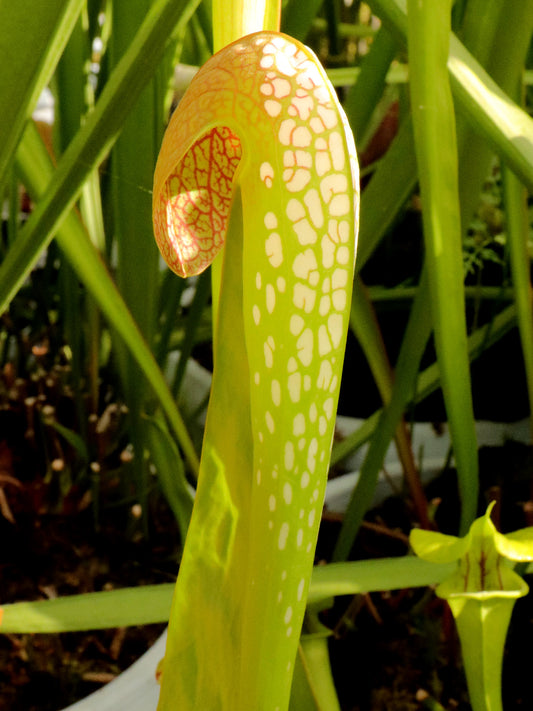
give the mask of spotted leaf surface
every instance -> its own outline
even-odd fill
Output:
[[[354,267],[358,209],[358,174],[353,140],[337,98],[315,56],[300,43],[283,35],[264,32],[248,36],[217,53],[200,71],[173,116],[164,140],[154,179],[154,230],[161,250],[170,267],[182,276],[199,273],[208,266],[226,241],[213,390],[208,417],[197,498],[177,587],[171,622],[181,615],[182,625],[169,649],[163,678],[183,674],[167,693],[185,709],[248,709],[286,711],[323,501],[343,360]],[[242,225],[235,226],[236,199],[242,212]],[[209,675],[209,693],[200,688],[205,675]],[[208,625],[202,640],[195,625]]]

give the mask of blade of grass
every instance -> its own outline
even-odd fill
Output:
[[[5,634],[14,633],[54,633],[109,628],[132,625],[154,624],[168,621],[174,585],[170,583],[90,593],[32,602],[18,602],[1,606],[0,632]]]
[[[390,147],[361,196],[361,214],[356,273],[361,270],[381,240],[404,208],[417,183],[417,171],[412,124],[410,118],[406,118]]]
[[[31,602],[21,602],[3,605],[0,631],[5,634],[14,633],[53,633],[156,623],[168,621],[174,587],[173,583],[90,593]],[[440,565],[427,562],[413,556],[397,558],[332,564],[314,567],[308,598],[308,605],[318,606],[338,595],[351,595],[370,592],[427,586],[440,582],[452,572],[454,564]]]
[[[471,389],[466,326],[460,215],[457,175],[457,153],[454,110],[446,66],[451,28],[451,3],[440,0],[408,0],[408,28],[411,101],[423,215],[424,235],[431,301],[431,309],[438,362],[441,373],[441,382],[456,463],[461,504],[460,534],[465,534],[476,515],[479,483],[476,436]]]
[[[281,30],[285,33],[303,42],[305,39],[312,25],[314,19],[323,4],[323,0],[309,0],[305,3],[300,0],[289,0],[284,5],[281,20]]]
[[[395,379],[389,401],[380,413],[367,454],[362,465],[359,479],[350,499],[343,523],[333,554],[333,561],[347,560],[365,513],[371,506],[380,470],[382,466],[387,448],[400,422],[407,403],[412,399],[415,390],[420,363],[430,335],[432,322],[427,306],[429,286],[425,270],[411,312],[395,370]],[[413,482],[411,488],[417,504],[417,512],[425,511],[425,502],[418,482]],[[335,448],[334,453],[336,458],[339,449]],[[427,517],[422,522],[427,525]]]
[[[391,368],[374,309],[362,280],[357,275],[354,286],[350,317],[350,327],[358,341],[364,353],[383,401],[387,406],[390,402],[394,387],[394,375]],[[391,431],[383,450],[383,455],[394,433],[398,457],[402,465],[406,480],[412,490],[419,519],[426,528],[428,524],[426,511],[427,507],[418,478],[417,472],[408,432],[400,412],[396,422],[395,433]]]
[[[382,27],[376,35],[371,45],[369,53],[365,56],[361,64],[360,72],[355,83],[348,93],[344,105],[359,150],[361,150],[361,142],[365,135],[371,117],[377,105],[385,87],[388,72],[397,50],[397,43],[394,37],[387,28]]]
[[[432,585],[442,581],[454,571],[454,564],[440,564],[428,563],[413,556],[375,560],[368,560],[345,563],[334,563],[329,565],[315,566],[308,597],[308,605],[319,606],[324,603],[328,604],[332,597],[343,595],[351,595],[388,590],[395,590]]]

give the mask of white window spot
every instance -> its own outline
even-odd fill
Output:
[[[254,377],[254,381],[256,385],[259,385],[260,381],[260,374],[259,372],[255,372]]]
[[[275,425],[274,420],[270,412],[268,410],[265,414],[265,418],[266,424],[268,429],[271,434],[273,433],[275,429]]]
[[[265,363],[267,368],[272,368],[273,364],[273,353],[275,349],[275,344],[273,339],[270,335],[264,345],[264,349]]]
[[[321,363],[317,380],[317,388],[324,390],[327,390],[330,384],[332,376],[332,366],[329,360],[325,359]]]
[[[296,68],[292,64],[287,56],[284,52],[277,52],[275,55],[275,61],[277,68],[280,73],[290,77],[294,76],[297,72]]]
[[[304,168],[298,168],[295,170],[289,169],[283,172],[283,179],[286,183],[286,187],[289,191],[294,193],[302,191],[307,186],[311,179],[311,174],[309,170]]]
[[[325,401],[323,405],[323,409],[325,413],[328,420],[331,419],[334,413],[334,399],[331,397]]]
[[[279,99],[285,98],[290,95],[291,91],[291,86],[290,82],[286,79],[278,77],[272,81],[275,97]]]
[[[266,305],[267,309],[270,314],[272,313],[275,307],[276,296],[274,286],[270,284],[267,284],[266,289]]]
[[[314,525],[315,519],[315,511],[314,509],[310,511],[308,517],[308,523],[309,527],[312,527]]]
[[[320,183],[320,190],[322,198],[325,203],[330,203],[335,195],[347,199],[346,190],[347,192],[347,180],[345,175],[341,173],[333,173],[323,178]],[[330,208],[330,214],[334,216],[339,213],[332,213]]]
[[[318,337],[318,351],[320,356],[322,357],[328,354],[332,349],[331,343],[328,334],[326,326],[322,324],[319,328]]]
[[[309,118],[314,106],[314,100],[310,97],[308,93],[298,89],[295,96],[292,100],[291,105],[289,108],[289,112],[292,110],[297,114],[300,119],[307,121]]]
[[[315,290],[301,283],[296,283],[293,288],[293,303],[295,307],[303,310],[307,313],[311,313],[314,307],[316,299],[316,294]]]
[[[272,512],[274,512],[276,508],[276,499],[274,495],[270,495],[269,500],[269,510]]]
[[[315,134],[320,134],[324,132],[326,128],[322,120],[319,116],[315,116],[310,119],[309,124],[311,128]]]
[[[287,204],[286,212],[288,217],[291,221],[295,222],[305,217],[305,209],[300,201],[292,197]]]
[[[280,384],[278,380],[273,380],[271,384],[271,394],[274,405],[279,406],[281,402],[281,388]]]
[[[262,273],[258,272],[256,274],[256,287],[259,291],[261,289],[262,281],[261,274]]]
[[[276,214],[273,212],[267,212],[264,218],[264,224],[267,229],[272,230],[276,229],[278,226],[278,220]]]
[[[304,391],[308,392],[311,388],[312,383],[310,375],[306,374],[307,375],[304,375],[303,383]]]
[[[259,307],[255,304],[252,311],[253,315],[253,319],[256,325],[259,325],[261,316]]]
[[[335,393],[338,383],[338,379],[337,375],[334,375],[332,379],[331,384],[329,390],[330,393]]]
[[[329,141],[329,146],[334,168],[335,170],[340,171],[344,170],[345,164],[345,150],[343,138],[339,132],[335,131],[330,134]]]
[[[342,340],[344,334],[344,330],[343,325],[344,325],[343,318],[341,314],[331,314],[328,318],[327,324],[329,333],[332,341],[335,348],[338,348]]]
[[[318,449],[318,442],[316,438],[313,438],[308,448],[307,465],[310,472],[312,475],[315,471],[316,465],[316,460],[315,460]]]
[[[305,321],[301,316],[297,314],[293,314],[290,319],[290,331],[292,335],[297,336],[301,333],[305,325]]]
[[[298,358],[304,366],[309,366],[313,359],[313,345],[314,337],[313,332],[310,328],[306,328],[300,336],[297,341]]]
[[[285,612],[284,619],[285,624],[289,624],[292,618],[293,612],[293,610],[291,606],[287,607],[287,608]]]
[[[296,360],[295,358],[291,356],[288,361],[287,365],[287,369],[289,373],[293,373],[298,369],[298,365]]]
[[[310,285],[314,287],[318,285],[320,278],[320,274],[318,270],[310,272],[308,280]]]
[[[328,277],[326,277],[323,282],[322,287],[322,291],[327,294],[330,290],[331,287],[330,282],[330,278]]]
[[[307,488],[310,482],[310,474],[306,471],[304,471],[301,477],[300,484],[301,488],[303,489]]]
[[[319,305],[319,314],[323,317],[327,316],[331,308],[331,301],[329,296],[327,295],[321,297]]]
[[[321,242],[322,254],[322,264],[325,269],[330,269],[334,265],[335,245],[327,233],[322,238]]]
[[[311,271],[317,270],[317,264],[315,255],[312,249],[308,248],[303,253],[299,253],[294,259],[292,267],[294,275],[298,278],[304,280],[308,280]]]
[[[341,243],[345,243],[349,242],[350,238],[351,231],[349,222],[343,219],[339,224],[338,228],[338,232]]]
[[[293,631],[291,626],[290,625],[287,629],[286,634],[287,637],[291,637],[292,635],[292,631]]]
[[[277,288],[280,293],[284,293],[286,289],[286,282],[284,278],[280,276],[280,277],[277,278],[276,283]]]
[[[264,100],[264,106],[265,110],[269,116],[273,118],[277,117],[280,113],[282,109],[281,103],[275,100],[271,99]]]
[[[303,599],[303,595],[305,590],[305,580],[303,577],[298,584],[297,595],[297,600],[300,601]]]
[[[330,172],[331,168],[331,162],[329,154],[327,151],[318,151],[315,156],[315,169],[318,176],[321,177]]]
[[[305,447],[306,443],[306,439],[302,437],[298,441],[298,445],[297,443],[298,449],[299,451],[303,451],[303,450]]]
[[[271,164],[267,162],[263,162],[260,167],[260,177],[262,181],[263,181],[267,188],[271,188],[273,183],[274,173],[273,168]]]
[[[298,371],[289,375],[288,380],[288,386],[289,396],[292,402],[295,403],[299,402],[301,395],[301,388],[302,382],[301,375]]]
[[[334,290],[332,297],[333,304],[335,309],[339,311],[344,311],[346,306],[347,296],[345,290]]]
[[[260,87],[260,92],[265,96],[271,96],[273,92],[273,88],[271,84],[267,82],[264,82]]]
[[[325,417],[321,415],[319,418],[319,435],[324,436],[327,430],[327,421]]]
[[[333,273],[331,283],[333,289],[337,289],[346,287],[348,282],[348,274],[347,270],[338,268]]]
[[[317,405],[313,402],[310,406],[309,411],[309,418],[312,423],[316,422],[318,414]]]
[[[271,56],[263,56],[260,61],[260,64],[261,68],[266,69],[270,68],[274,63],[274,58]]]
[[[302,219],[293,224],[293,228],[298,238],[299,243],[303,246],[311,244],[315,244],[317,240],[317,234],[315,230],[311,225],[307,218]]]
[[[257,486],[261,484],[261,478],[262,478],[261,474],[261,470],[257,470],[256,475]]]
[[[286,119],[281,122],[278,134],[278,138],[281,144],[287,146],[291,144],[291,136],[296,126],[294,119],[290,118],[291,119]]]
[[[287,541],[289,533],[289,524],[285,522],[281,525],[278,540],[278,549],[283,551],[286,547]]]
[[[297,77],[297,83],[304,89],[308,91],[323,83],[323,81],[319,71],[315,64],[308,59],[300,62],[299,66],[300,72]]]
[[[288,441],[285,445],[284,454],[284,464],[287,471],[291,471],[293,469],[295,460],[294,447],[292,442]]]
[[[348,264],[350,258],[350,254],[349,250],[347,246],[342,246],[337,249],[336,259],[338,263],[344,265]]]
[[[306,425],[305,418],[303,413],[298,413],[293,420],[293,435],[296,437],[303,435],[305,432]]]
[[[342,216],[348,214],[350,207],[350,202],[348,196],[346,194],[334,196],[329,205],[329,211],[330,215],[335,216]]]
[[[285,150],[283,156],[283,165],[287,168],[301,167],[311,169],[313,161],[311,152],[300,150]]]
[[[324,218],[322,207],[322,202],[318,192],[314,187],[306,192],[303,199],[306,206],[309,212],[309,215],[314,226],[319,229],[323,226]]]
[[[297,546],[299,549],[301,547],[303,543],[304,533],[303,529],[298,529],[296,538]]]
[[[289,505],[292,501],[292,496],[293,494],[291,485],[287,482],[284,484],[283,491],[283,497],[286,504]]]
[[[304,126],[300,126],[294,130],[292,136],[292,143],[295,147],[302,148],[306,148],[310,146],[312,142],[312,135],[310,131]]]
[[[317,112],[327,129],[333,129],[337,124],[337,113],[332,109],[319,105],[317,108]],[[313,93],[317,96],[317,90]],[[318,87],[318,90],[322,89],[322,87]]]
[[[278,233],[272,232],[266,240],[265,244],[266,254],[271,265],[275,268],[279,267],[283,261],[283,254],[281,237]]]

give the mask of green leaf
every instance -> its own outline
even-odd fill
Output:
[[[39,601],[4,604],[1,609],[0,632],[5,634],[14,633],[51,633],[110,628],[129,625],[138,625],[159,623],[168,621],[174,584],[169,583],[116,590],[90,593]]]
[[[408,27],[411,101],[423,214],[424,234],[434,335],[444,397],[457,469],[461,504],[461,531],[465,532],[475,516],[478,491],[478,469],[476,437],[470,378],[465,310],[458,174],[454,107],[448,80],[447,60],[451,27],[451,2],[428,0],[408,0]]]

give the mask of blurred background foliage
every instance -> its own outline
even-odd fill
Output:
[[[54,0],[42,3],[0,1],[0,100],[0,176],[2,196],[2,232],[0,242],[0,441],[6,448],[18,431],[23,443],[24,476],[43,483],[43,505],[55,510],[92,507],[97,526],[100,507],[118,503],[140,507],[144,535],[150,532],[150,501],[164,496],[184,534],[190,514],[207,396],[196,384],[198,367],[211,368],[211,318],[209,274],[183,282],[163,267],[151,234],[151,187],[154,165],[168,117],[194,73],[212,52],[211,6],[209,0]],[[395,438],[418,521],[426,526],[428,515],[410,442],[410,424],[419,418],[450,423],[462,505],[459,525],[464,531],[477,510],[477,452],[473,418],[509,419],[527,416],[533,389],[533,343],[530,282],[531,220],[528,191],[533,184],[533,126],[530,116],[532,3],[455,0],[451,19],[453,34],[447,66],[431,55],[433,47],[448,40],[447,22],[435,15],[434,31],[409,23],[404,0],[360,2],[287,0],[283,5],[281,29],[310,45],[325,65],[343,103],[355,136],[362,168],[361,234],[351,324],[340,406],[341,413],[361,418],[361,427],[333,447],[334,465],[370,439],[372,443],[337,543],[335,558],[346,559],[372,495],[387,446]],[[441,128],[427,121],[411,98],[432,102],[432,84],[451,89],[453,97],[440,112]],[[0,507],[5,518],[13,518],[9,503],[16,476],[5,466],[7,479],[0,481]],[[470,368],[491,350],[497,357],[478,372]],[[435,75],[423,76],[433,60]]]

